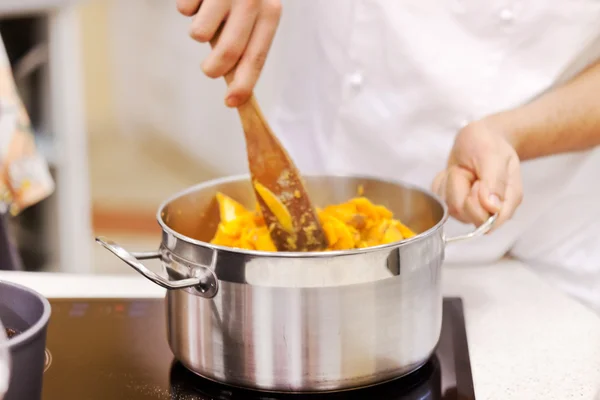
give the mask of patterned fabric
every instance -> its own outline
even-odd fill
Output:
[[[54,183],[49,171],[47,163],[37,150],[28,115],[19,97],[3,42],[0,37],[0,213],[9,212],[14,215],[18,214],[21,210],[38,202],[50,195],[54,189]]]

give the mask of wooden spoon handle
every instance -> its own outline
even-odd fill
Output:
[[[257,125],[266,125],[268,130],[268,124],[266,124],[264,115],[255,97],[253,91],[247,101],[237,106],[238,111],[242,122],[243,129],[246,134],[255,130]],[[237,69],[237,63],[223,76],[228,86],[230,85],[234,78],[235,72]],[[210,45],[214,49],[220,37],[224,24],[223,22],[219,27],[210,41]]]

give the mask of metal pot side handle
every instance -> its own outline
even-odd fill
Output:
[[[445,243],[448,244],[455,242],[471,239],[477,237],[482,236],[489,232],[492,228],[497,219],[498,214],[494,214],[485,222],[476,229],[470,233],[458,236],[453,237],[445,238]]]
[[[169,280],[153,272],[143,265],[139,260],[158,259],[162,258],[160,252],[147,252],[131,253],[126,250],[115,242],[103,237],[97,237],[96,242],[100,244],[149,280],[162,287],[169,290],[192,288],[201,296],[207,298],[213,298],[216,294],[218,290],[218,282],[212,271],[207,268],[201,268],[207,272],[201,276],[177,280]]]

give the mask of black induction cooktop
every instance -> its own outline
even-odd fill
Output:
[[[444,303],[442,334],[435,354],[423,367],[411,374],[393,381],[368,388],[331,394],[299,395],[295,394],[281,395],[234,388],[209,381],[194,374],[174,360],[167,343],[164,299],[51,299],[52,311],[47,340],[49,366],[44,375],[43,400],[117,400],[162,399],[181,400],[296,399],[326,399],[463,400],[475,400],[469,357],[462,302],[459,298],[446,298]]]

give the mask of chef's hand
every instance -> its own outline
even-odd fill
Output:
[[[238,64],[233,81],[229,86],[225,102],[227,106],[234,107],[241,105],[248,99],[258,79],[264,64],[279,22],[281,11],[281,5],[280,0],[177,0],[177,9],[186,16],[193,16],[190,33],[191,37],[202,43],[209,42],[223,21],[226,21],[223,29],[216,45],[209,55],[202,64],[202,68],[205,74],[212,78],[220,78]]]
[[[478,121],[468,125],[459,132],[456,138],[448,160],[447,168],[436,176],[433,183],[433,190],[445,200],[448,206],[450,214],[455,218],[464,223],[472,223],[479,226],[495,213],[500,213],[494,227],[495,229],[512,216],[522,200],[523,193],[520,168],[520,161],[515,150],[503,134],[484,121]]]

